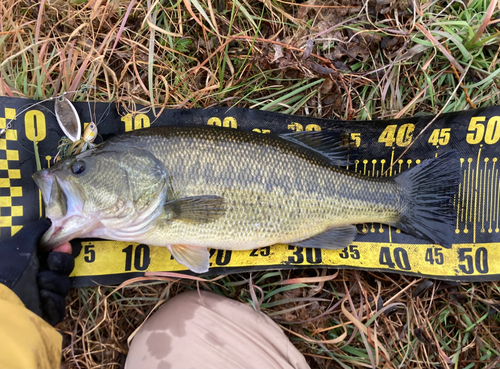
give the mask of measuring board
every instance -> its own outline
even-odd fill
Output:
[[[450,250],[403,233],[393,227],[374,223],[358,225],[358,234],[353,244],[343,250],[306,249],[294,246],[278,245],[247,251],[211,250],[211,269],[206,275],[258,270],[309,267],[355,268],[366,270],[387,271],[459,281],[484,281],[500,279],[500,106],[446,114],[441,116],[417,138],[433,117],[425,116],[396,120],[364,121],[344,121],[319,119],[237,108],[223,108],[176,110],[165,110],[157,117],[147,109],[132,115],[114,104],[96,103],[74,103],[83,123],[96,122],[103,140],[120,133],[152,126],[212,125],[258,132],[262,134],[279,134],[294,131],[313,131],[325,129],[337,131],[358,151],[358,158],[347,169],[372,177],[393,176],[418,164],[423,160],[438,156],[452,149],[459,151],[462,176],[458,192],[454,199],[456,211],[455,238]],[[36,168],[32,141],[37,141],[42,167],[48,167],[57,152],[57,145],[62,133],[55,119],[53,101],[40,102],[30,100],[0,97],[0,130],[12,119],[12,126],[0,140],[0,241],[12,236],[28,223],[44,216],[44,207],[40,192],[31,178]],[[166,248],[136,243],[86,239],[72,241],[76,257],[72,280],[74,286],[91,285],[95,283],[114,284],[155,271],[191,272],[174,260]]]

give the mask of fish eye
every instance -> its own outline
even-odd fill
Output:
[[[84,172],[85,170],[85,163],[82,161],[76,161],[72,164],[71,169],[73,174],[80,174]]]

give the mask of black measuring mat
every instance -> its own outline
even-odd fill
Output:
[[[392,176],[417,165],[424,160],[441,155],[453,149],[459,152],[462,173],[458,193],[455,197],[456,218],[455,235],[452,248],[447,249],[403,233],[393,227],[374,223],[358,225],[358,234],[353,244],[343,250],[307,249],[295,246],[281,245],[246,251],[211,250],[211,268],[208,274],[219,274],[255,270],[308,267],[354,268],[396,272],[442,279],[469,281],[499,280],[500,274],[500,162],[500,106],[443,114],[418,136],[434,117],[424,116],[393,120],[365,121],[344,121],[320,119],[238,108],[221,108],[178,110],[164,110],[156,117],[151,109],[131,115],[111,103],[81,103],[74,103],[83,124],[93,121],[97,123],[100,137],[104,140],[120,133],[151,126],[212,125],[259,132],[278,134],[296,131],[334,130],[342,134],[351,145],[357,147],[358,157],[348,169],[369,176]],[[42,167],[50,166],[62,134],[55,117],[53,101],[41,102],[15,98],[0,97],[0,129],[5,128],[10,120],[12,125],[0,139],[0,241],[10,237],[27,223],[44,216],[44,207],[40,192],[30,176],[36,171],[33,140],[37,141]],[[165,271],[189,272],[186,267],[177,263],[166,248],[134,243],[84,239],[71,242],[78,253],[72,281],[75,286],[91,285],[95,283],[116,284],[133,277],[142,276],[144,272]]]

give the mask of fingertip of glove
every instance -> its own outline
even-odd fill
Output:
[[[53,326],[54,326],[63,320],[65,316],[65,298],[51,291],[47,290],[40,290],[40,298],[41,306],[43,313],[43,319]]]
[[[69,275],[72,271],[74,267],[74,259],[72,255],[67,253],[59,252],[50,252],[47,258],[47,265],[49,269],[58,273]]]
[[[57,294],[62,296],[66,296],[69,292],[70,286],[70,281],[68,275],[60,274],[50,270],[46,270],[38,273],[37,278],[37,282],[40,290],[49,290]]]

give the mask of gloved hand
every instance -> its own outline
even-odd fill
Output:
[[[52,252],[38,255],[37,248],[39,239],[49,227],[49,223],[45,219],[40,220],[24,225],[22,229],[11,238],[2,242],[0,249],[0,283],[4,284],[15,292],[28,309],[40,316],[50,324],[54,325],[63,320],[65,313],[65,298],[69,291],[70,285],[69,276],[74,266],[74,260],[72,254],[61,252]]]

